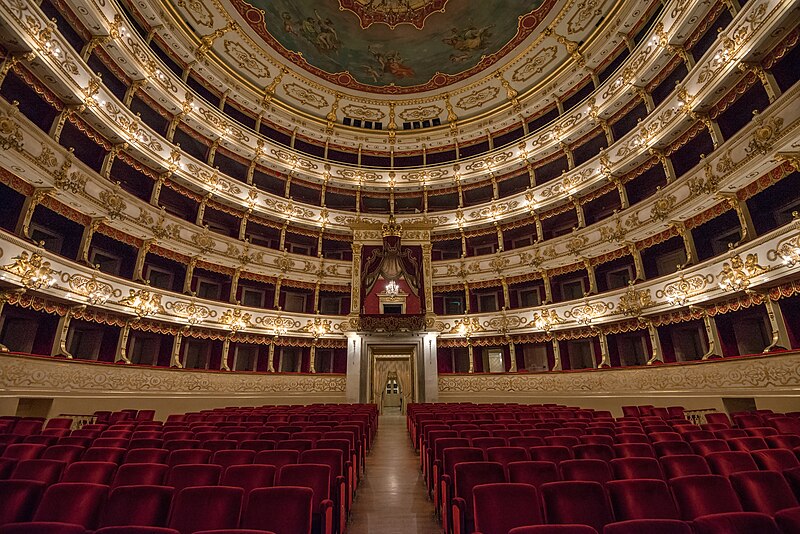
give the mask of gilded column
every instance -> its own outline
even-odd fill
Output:
[[[734,210],[737,216],[740,226],[741,239],[737,242],[735,246],[747,241],[755,237],[756,233],[755,229],[749,209],[745,201],[739,199],[735,193],[720,193],[719,197],[726,201],[730,208]]]
[[[560,371],[563,369],[560,350],[560,345],[557,339],[554,336],[552,340],[552,344],[554,355],[554,365],[551,371]]]
[[[196,217],[195,224],[199,226],[203,226],[204,214],[208,203],[213,193],[207,193],[203,198],[199,205]]]
[[[589,287],[588,294],[596,294],[599,292],[596,278],[596,274],[594,269],[589,258],[583,258],[583,264],[588,276],[589,283]]]
[[[276,279],[274,295],[273,304],[273,309],[280,309],[280,295],[282,283],[283,275],[279,275]]]
[[[317,340],[316,336],[315,336],[312,342],[312,344],[310,348],[310,372],[312,373],[316,373],[315,365],[315,361],[316,347]]]
[[[93,236],[105,219],[102,217],[94,217],[90,219],[90,222],[84,228],[81,239],[78,256],[79,260],[89,265],[89,253],[91,246]]]
[[[696,306],[690,305],[690,310],[699,310],[702,314],[703,322],[708,341],[708,349],[701,359],[705,360],[724,357],[721,353],[721,346],[718,329],[714,318],[709,315],[707,309],[700,306]]]
[[[231,338],[232,334],[227,334],[223,341],[222,352],[220,366],[220,370],[227,371],[231,370],[228,364],[228,355],[229,357]]]
[[[771,72],[766,70],[759,63],[739,63],[738,66],[740,70],[753,72],[759,79],[768,97],[770,103],[774,102],[782,93],[781,89],[774,76]]]
[[[150,204],[154,206],[158,206],[159,204],[160,193],[165,182],[171,175],[171,172],[164,172],[159,175],[158,179],[154,182],[154,186],[150,198]]]
[[[697,260],[697,253],[696,248],[691,230],[685,226],[685,222],[681,221],[677,221],[671,224],[683,241],[686,257],[686,261],[684,265],[678,266],[679,269],[684,268],[685,266],[694,264]]]
[[[474,351],[473,346],[469,338],[467,336],[468,348],[469,364],[468,373],[474,373]]]
[[[84,107],[83,105],[77,105],[73,106],[65,106],[62,110],[56,117],[50,129],[49,134],[54,141],[59,142],[61,134],[67,120],[72,114],[77,112],[79,113],[83,111]]]
[[[25,199],[21,210],[22,216],[18,221],[16,226],[15,233],[26,238],[30,238],[30,226],[36,207],[55,189],[48,187],[42,187],[40,188],[35,188],[32,194]]]
[[[242,267],[238,266],[234,271],[231,281],[231,285],[229,298],[229,302],[233,304],[239,304],[239,301],[236,297],[241,274]]]
[[[652,353],[651,358],[648,360],[647,365],[651,365],[655,363],[664,363],[662,347],[656,326],[650,321],[644,321],[646,322],[651,343]]]
[[[550,278],[546,270],[540,272],[542,277],[545,293],[545,301],[541,304],[547,304],[553,302],[552,286]]]
[[[627,242],[626,241],[625,245],[634,262],[635,276],[635,281],[643,281],[646,279],[645,272],[642,259],[641,252],[635,243]]]
[[[506,277],[501,275],[501,283],[503,298],[504,308],[510,308],[510,293]]]
[[[131,362],[127,354],[127,348],[130,332],[130,327],[132,320],[125,321],[125,323],[120,333],[120,336],[118,340],[115,363],[122,362],[128,364],[132,363]]]
[[[134,267],[133,280],[137,282],[145,282],[143,274],[146,257],[152,246],[158,241],[155,239],[148,239],[143,241],[142,246],[138,249],[136,262]]]
[[[433,295],[433,283],[431,258],[432,244],[428,242],[423,244],[422,243],[423,265],[424,287],[424,293],[426,313],[427,316],[433,316],[434,312]]]
[[[56,330],[58,334],[57,342],[52,345],[51,356],[56,356],[63,357],[67,359],[74,359],[73,355],[69,352],[67,347],[68,335],[71,320],[76,313],[86,308],[86,305],[80,305],[68,309],[66,314],[60,317]]]
[[[196,255],[191,257],[187,265],[182,292],[187,295],[192,293],[191,287],[193,276],[194,270],[199,259],[199,256]]]
[[[359,315],[360,311],[361,289],[361,255],[363,244],[354,242],[351,245],[353,253],[353,259],[351,269],[351,304],[350,315]]]
[[[181,329],[176,335],[173,342],[173,346],[171,354],[170,363],[170,367],[177,368],[184,368],[180,358],[182,341],[185,329]],[[189,330],[187,326],[185,330]]]
[[[277,335],[273,336],[273,337],[268,349],[268,367],[267,372],[275,372],[274,365],[274,355],[275,345],[279,338]]]
[[[598,336],[600,344],[601,352],[601,360],[597,366],[599,368],[610,368],[611,366],[610,354],[609,352],[607,336],[604,331],[598,328],[592,330],[595,330]]]
[[[122,142],[123,143],[118,143],[112,146],[111,150],[107,153],[103,160],[100,172],[101,176],[109,179],[113,165],[120,152],[126,150],[128,147],[128,143]]]
[[[516,372],[518,371],[515,346],[514,342],[507,336],[506,338],[509,346],[510,361],[510,365],[509,372]]]
[[[773,350],[792,348],[789,338],[784,315],[778,302],[770,299],[768,294],[764,294],[763,299],[767,313],[771,328],[772,335],[770,344],[763,350],[764,354]]]

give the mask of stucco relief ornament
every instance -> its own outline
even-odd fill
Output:
[[[758,263],[758,258],[757,254],[748,254],[743,261],[740,255],[735,255],[731,257],[731,261],[723,263],[723,268],[718,276],[720,290],[734,292],[747,290],[751,283],[751,279],[767,270]]]
[[[22,144],[23,137],[20,128],[15,119],[18,109],[18,101],[13,101],[11,110],[6,114],[0,115],[0,148],[7,150],[13,149],[18,151],[22,150],[23,142]]]
[[[372,0],[339,0],[339,9],[353,12],[359,19],[361,28],[365,29],[374,24],[386,24],[391,30],[401,24],[410,24],[420,30],[424,27],[425,21],[431,14],[438,12],[444,12],[448,0],[386,0],[379,2]]]
[[[632,280],[630,281],[625,293],[620,296],[617,308],[619,312],[627,316],[637,317],[640,316],[643,310],[654,305],[651,294],[650,289],[637,290]]]

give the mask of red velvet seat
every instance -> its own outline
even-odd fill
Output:
[[[20,443],[14,443],[7,445],[3,453],[3,457],[16,460],[18,461],[36,459],[40,458],[48,446],[42,444]]]
[[[741,438],[737,438],[729,439],[728,442],[732,451],[743,451],[748,452],[752,451],[768,449],[769,447],[766,442],[762,437],[745,437]]]
[[[752,451],[751,455],[760,469],[782,472],[786,470],[800,466],[800,462],[790,449],[768,449],[766,450],[760,450]]]
[[[506,479],[508,476],[507,464],[515,462],[529,461],[528,451],[525,448],[508,446],[506,447],[493,447],[486,450],[486,461],[495,462],[502,464],[506,473]]]
[[[507,446],[507,441],[505,438],[490,436],[492,437],[480,437],[471,439],[469,445],[461,445],[464,446],[470,446],[475,448],[479,448],[485,451],[490,448],[497,447],[502,447]]]
[[[86,529],[92,530],[96,528],[101,510],[105,504],[108,493],[108,486],[95,484],[79,483],[59,483],[51,486],[46,489],[36,512],[33,518],[33,522],[46,522],[67,523],[81,526]]]
[[[169,450],[161,448],[141,448],[139,449],[129,450],[125,458],[124,463],[128,464],[133,463],[147,463],[166,464],[170,453]]]
[[[565,435],[555,435],[553,436],[549,436],[544,438],[546,446],[560,446],[564,447],[571,448],[580,444],[580,440],[577,436]]]
[[[31,520],[35,512],[45,488],[45,484],[41,482],[24,480],[14,480],[12,481],[0,481],[0,515],[0,526],[10,523],[21,522],[26,522]]]
[[[711,439],[707,440],[703,440],[692,442],[691,446],[695,454],[705,456],[712,453],[719,452],[729,451],[730,447],[726,441],[717,439]]]
[[[654,479],[663,480],[664,476],[658,461],[652,458],[646,458],[635,457],[631,458],[620,458],[611,460],[610,465],[613,475],[615,479]]]
[[[217,465],[207,464],[180,464],[170,468],[166,478],[165,485],[175,488],[176,493],[187,487],[206,486],[214,486],[218,485],[222,475],[222,467]]]
[[[616,435],[616,440],[617,444],[636,443],[642,443],[649,444],[650,442],[648,436],[642,433],[633,433],[623,432]]]
[[[121,463],[127,452],[126,449],[118,447],[91,447],[86,450],[81,459],[82,461],[103,462],[111,462],[117,464]]]
[[[737,494],[744,510],[747,511],[764,513],[772,516],[779,511],[800,506],[787,481],[781,474],[773,471],[750,471],[731,474],[729,480]]]
[[[97,484],[110,485],[113,480],[117,470],[117,464],[109,462],[87,462],[82,461],[75,462],[67,466],[61,479],[62,482],[84,482]]]
[[[311,449],[313,447],[313,443],[311,440],[291,439],[279,441],[276,444],[276,449],[293,450],[300,452]]]
[[[239,444],[236,440],[222,439],[221,440],[205,441],[201,443],[201,448],[208,450],[212,452],[212,454],[218,451],[231,450],[236,450]]]
[[[76,445],[63,445],[57,444],[49,447],[42,453],[41,458],[44,459],[48,459],[59,460],[69,463],[79,460],[85,449],[86,448]]]
[[[772,427],[764,426],[766,427],[760,427],[746,428],[745,431],[749,437],[758,437],[763,438],[771,436],[778,435],[778,431]]]
[[[790,534],[800,532],[800,509],[795,508],[779,511],[775,516],[776,523],[777,523],[784,534]]]
[[[277,471],[276,466],[266,465],[245,464],[229,466],[225,471],[222,478],[221,485],[226,486],[240,487],[244,489],[246,495],[254,489],[265,487],[273,487]]]
[[[594,459],[608,462],[615,458],[615,453],[611,446],[598,444],[580,444],[572,447],[572,451],[575,459]]]
[[[623,521],[637,519],[680,519],[679,514],[668,487],[663,481],[652,479],[632,479],[630,480],[620,480],[607,482],[606,486],[614,514],[618,521]]]
[[[163,448],[164,441],[162,439],[148,438],[139,438],[135,439],[131,439],[127,447],[129,450],[133,449],[152,448],[156,448],[158,449]]]
[[[531,526],[517,527],[510,530],[508,534],[598,534],[598,531],[591,527],[584,525],[538,525],[536,526]]]
[[[247,529],[256,529],[269,531],[278,534],[310,534],[312,523],[312,511],[313,491],[307,487],[274,487],[255,489],[249,494],[240,527]]]
[[[577,459],[575,460],[566,460],[561,462],[558,467],[561,475],[561,479],[565,481],[593,481],[603,484],[613,479],[612,473],[606,461],[595,459]]]
[[[770,448],[780,449],[778,448],[793,449],[800,446],[800,435],[780,435],[768,436],[765,439]]]
[[[705,415],[706,420],[708,423],[712,423],[723,424],[729,427],[731,426],[731,422],[726,413],[710,413]]]
[[[714,439],[714,435],[711,431],[697,430],[683,433],[683,438],[688,442],[693,443],[693,442],[709,440]]]
[[[152,485],[133,485],[129,486],[122,486],[112,489],[100,522],[100,527],[129,525],[136,526],[165,526],[167,522],[174,491],[171,487]]]
[[[646,443],[626,443],[622,444],[615,444],[613,447],[615,456],[618,458],[641,457],[655,458],[655,453],[651,445]]]
[[[473,523],[474,519],[473,510],[473,496],[472,491],[475,485],[506,482],[503,465],[495,462],[463,462],[455,465],[454,472],[452,507],[452,519],[453,531],[457,534],[474,532]]]
[[[508,481],[512,483],[523,483],[532,485],[538,489],[544,483],[559,481],[560,477],[557,466],[554,462],[538,461],[530,461],[526,462],[515,462],[508,464]]]
[[[13,523],[0,527],[0,534],[85,534],[86,530],[84,526],[76,524],[56,522],[47,522],[37,521],[39,522],[17,523]]]
[[[736,513],[725,513],[708,515],[695,519],[692,524],[695,534],[782,534],[774,520],[768,515],[751,512],[738,512]]]
[[[532,436],[520,436],[516,437],[508,438],[508,446],[513,447],[521,447],[527,449],[531,447],[537,446],[541,446],[545,445],[544,439],[542,437]]]
[[[333,510],[334,504],[330,498],[331,478],[331,471],[330,466],[321,464],[296,464],[283,466],[279,471],[276,482],[278,486],[303,487],[309,488],[313,491],[312,512],[312,533],[331,534],[335,526]]]
[[[484,534],[506,534],[510,529],[520,526],[541,524],[542,520],[537,491],[535,487],[527,484],[503,483],[476,485],[473,489],[473,511],[475,531]]]
[[[279,469],[284,465],[299,463],[300,452],[292,450],[265,450],[257,453],[254,459],[254,464],[259,464],[272,465]]]
[[[212,451],[207,449],[178,449],[170,452],[166,463],[171,467],[183,464],[208,464],[212,455]]]
[[[567,481],[543,484],[540,489],[547,523],[564,524],[581,524],[590,526],[600,532],[606,524],[613,522],[613,516],[609,502],[602,485],[596,482],[580,481]]]
[[[194,439],[188,439],[166,440],[165,438],[163,448],[171,451],[185,449],[197,449],[201,448],[201,441]]]
[[[162,485],[164,481],[169,468],[166,464],[144,463],[132,463],[128,464],[124,464],[118,468],[112,486],[141,485]]]
[[[339,526],[339,530],[343,531],[345,526],[347,514],[350,505],[349,494],[349,490],[347,479],[347,474],[344,470],[344,457],[341,449],[321,449],[317,448],[301,453],[300,460],[300,464],[316,464],[327,465],[330,469],[330,486],[329,495],[335,507],[334,512],[334,520]]]
[[[705,456],[706,461],[714,474],[728,476],[733,473],[744,471],[757,471],[758,467],[750,454],[742,451],[724,451],[709,454]]]
[[[274,450],[276,442],[274,440],[256,439],[251,439],[247,440],[244,440],[239,443],[239,450],[248,450],[253,451],[257,453],[261,451],[268,450]]]
[[[59,481],[66,465],[64,461],[41,459],[32,459],[18,461],[8,480],[25,480],[41,482],[47,485],[55,484]]]
[[[735,492],[727,478],[717,475],[692,475],[670,479],[669,483],[676,503],[684,520],[691,520],[704,515],[743,511]]]
[[[642,519],[638,520],[621,521],[609,524],[604,527],[603,534],[693,534],[693,531],[689,523],[680,520],[662,519]]]
[[[182,534],[192,534],[200,530],[229,529],[238,527],[241,513],[244,491],[240,488],[221,486],[199,486],[184,488],[177,493],[173,500],[168,527],[177,530]]]
[[[714,431],[714,435],[716,439],[728,440],[736,438],[747,437],[748,433],[744,429],[732,428],[728,428],[723,430],[718,431]]]
[[[573,459],[572,452],[570,448],[562,446],[542,446],[540,447],[532,447],[528,450],[531,461],[547,461],[559,464],[561,461]]]
[[[656,443],[656,442],[673,441],[684,441],[680,433],[674,432],[653,432],[649,434],[651,442]]]
[[[665,456],[695,454],[690,444],[683,441],[668,441],[666,442],[658,442],[653,444],[654,450],[658,458]]]
[[[255,457],[255,451],[249,450],[221,450],[214,453],[210,463],[222,466],[224,468],[233,465],[237,465],[252,464]]]
[[[614,443],[614,439],[611,435],[599,434],[587,434],[579,437],[581,443],[586,444],[599,444],[608,446],[613,448]]]
[[[711,470],[705,458],[699,455],[680,455],[661,457],[660,463],[667,480],[678,477],[690,475],[702,475],[711,474]]]

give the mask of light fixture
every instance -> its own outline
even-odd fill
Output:
[[[234,310],[228,309],[220,318],[220,322],[228,327],[233,334],[250,326],[251,326],[251,313],[244,313],[239,309]]]
[[[322,336],[326,335],[331,329],[331,325],[330,320],[319,318],[321,317],[316,317],[312,320],[309,320],[303,330],[307,331],[313,334],[315,339]]]
[[[385,293],[392,297],[397,297],[400,293],[400,287],[395,280],[391,280],[385,284]]]
[[[5,270],[20,277],[22,284],[29,289],[46,289],[52,287],[56,281],[55,272],[50,266],[50,262],[45,260],[37,251],[29,255],[25,250],[17,256],[12,258],[14,262],[2,267]]]
[[[123,305],[133,308],[134,312],[141,318],[161,312],[163,308],[161,304],[161,295],[144,289],[136,290],[131,289],[129,296],[119,301]]]

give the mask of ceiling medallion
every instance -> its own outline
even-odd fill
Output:
[[[444,12],[448,0],[339,0],[340,9],[351,11],[359,18],[361,28],[365,29],[373,24],[382,23],[393,29],[400,24],[410,24],[418,29],[422,29],[428,16],[436,12]]]

